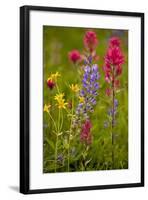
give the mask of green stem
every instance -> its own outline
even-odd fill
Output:
[[[60,113],[61,113],[59,108],[58,120],[58,124],[56,136],[55,150],[55,173],[56,171],[57,161],[58,147],[58,135],[60,132]]]
[[[73,117],[74,103],[74,96],[72,96],[72,109],[71,113],[72,115],[71,119],[70,128],[68,140],[68,161],[67,159],[68,163],[68,164],[67,168],[69,173],[70,158],[70,139],[72,128]]]
[[[55,151],[55,167],[54,165],[55,169],[55,173],[56,172],[56,168],[57,158],[57,151],[58,137],[58,127],[57,127],[55,122],[51,114],[49,113],[48,113],[50,118],[51,118],[52,121],[54,125],[56,134],[56,138]]]
[[[61,119],[60,132],[61,132],[63,125],[63,112],[61,112]]]
[[[112,84],[112,120],[111,124],[112,130],[111,134],[112,146],[112,167],[114,170],[114,123],[115,119],[114,106],[115,95],[114,80],[115,76],[114,78],[114,65],[113,67],[113,75],[112,79],[113,77]]]
[[[58,122],[58,133],[60,133],[60,122],[61,110],[59,109]]]
[[[56,133],[57,131],[57,127],[55,122],[51,114],[49,113],[48,112],[50,119],[51,117],[51,119],[54,125],[55,129]]]
[[[55,171],[56,173],[57,160],[57,152],[58,140],[58,133],[56,136],[55,151]]]
[[[60,91],[57,83],[56,82],[56,87],[59,94],[60,92]]]

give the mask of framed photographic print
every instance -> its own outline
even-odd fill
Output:
[[[42,7],[34,6],[24,6],[20,8],[20,192],[25,194],[51,192],[56,192],[86,190],[133,187],[144,186],[144,13],[92,10],[68,8]]]

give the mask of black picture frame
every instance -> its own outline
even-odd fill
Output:
[[[20,9],[20,192],[24,194],[44,193],[73,191],[90,190],[107,189],[120,188],[139,187],[144,186],[144,13],[130,12],[113,11],[95,10],[86,9],[64,8],[51,7],[31,6],[21,6]],[[77,13],[109,15],[140,17],[141,21],[141,183],[129,183],[125,184],[107,185],[89,186],[75,187],[65,188],[43,189],[39,189],[31,190],[29,186],[30,186],[30,182],[29,157],[30,148],[29,131],[30,123],[29,118],[30,120],[29,112],[30,108],[29,97],[30,86],[29,73],[29,64],[30,60],[29,51],[29,47],[30,41],[29,34],[30,26],[29,28],[30,12],[31,10],[44,11],[57,12]]]

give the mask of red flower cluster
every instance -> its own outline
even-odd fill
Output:
[[[111,67],[111,65],[118,66],[122,66],[120,65],[124,63],[124,58],[122,54],[121,49],[117,46],[112,46],[114,47],[109,47],[109,48],[106,55],[105,59],[105,63],[108,69],[109,68]]]
[[[124,57],[121,51],[120,44],[120,40],[116,37],[114,37],[110,39],[109,43],[109,47],[107,51],[107,53],[105,57],[105,64],[104,69],[105,75],[105,79],[108,83],[112,83],[116,86],[114,87],[118,87],[120,83],[119,80],[115,79],[120,75],[121,75],[122,71],[122,65],[124,62]],[[107,92],[109,95],[109,90]]]
[[[55,82],[50,79],[48,79],[47,82],[47,86],[51,89],[53,89],[55,86],[56,85]]]
[[[90,120],[86,120],[82,126],[80,137],[81,141],[86,142],[86,144],[91,144],[92,140],[90,129],[92,128],[92,124],[91,124]]]
[[[74,51],[73,49],[70,53],[69,51],[69,58],[74,64],[81,60],[81,56],[79,52],[79,51],[74,49]]]
[[[85,34],[84,38],[83,42],[84,40],[84,45],[86,49],[87,49],[91,52],[95,49],[98,43],[98,41],[96,33],[92,31],[87,31]]]
[[[93,58],[96,62],[97,61],[99,57],[96,55],[96,51],[95,48],[97,47],[98,41],[96,33],[93,31],[87,31],[84,36],[83,43],[84,41],[84,46],[88,52],[85,52],[85,53],[81,55],[78,50],[75,49],[69,52],[68,54],[70,61],[71,61],[75,64],[82,61],[82,60],[88,63],[90,63],[90,60],[91,62]]]
[[[109,42],[109,43],[111,47],[116,46],[120,46],[120,42],[121,43],[119,38],[117,37],[112,37]]]

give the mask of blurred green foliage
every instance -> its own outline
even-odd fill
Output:
[[[104,94],[107,87],[104,77],[103,67],[105,54],[108,46],[108,41],[111,36],[118,36],[122,42],[122,48],[125,58],[125,63],[123,66],[123,72],[120,78],[121,85],[116,97],[119,103],[118,109],[118,113],[116,117],[117,123],[114,129],[115,144],[114,149],[115,158],[114,169],[128,169],[128,31],[124,30],[98,29],[93,29],[96,33],[99,40],[99,43],[96,50],[99,56],[99,60],[97,62],[101,76],[100,81],[99,79],[100,85],[99,95],[97,99],[97,104],[95,108],[95,112],[92,114],[91,119],[93,126],[92,131],[93,141],[89,148],[85,150],[87,155],[83,155],[84,151],[84,147],[80,140],[79,136],[75,137],[71,142],[69,147],[67,147],[67,135],[68,133],[70,121],[67,117],[66,110],[62,110],[64,118],[62,132],[58,139],[57,150],[57,155],[56,172],[67,172],[67,148],[70,150],[70,167],[69,171],[98,170],[107,170],[112,169],[112,160],[111,153],[112,149],[111,140],[110,127],[104,129],[104,123],[107,119],[107,112],[110,105],[109,97]],[[44,104],[51,104],[50,113],[57,124],[58,117],[58,110],[54,97],[57,92],[57,89],[50,90],[47,86],[46,82],[50,74],[58,71],[61,75],[58,81],[58,84],[61,92],[65,93],[65,99],[69,102],[72,98],[72,92],[70,91],[69,84],[76,83],[81,84],[81,80],[78,71],[79,66],[76,66],[69,61],[68,56],[68,52],[74,49],[78,49],[81,53],[84,51],[83,40],[84,35],[88,28],[81,28],[61,27],[43,26],[43,37],[44,83]],[[44,173],[55,172],[55,155],[56,137],[53,131],[54,127],[48,113],[44,112],[43,127],[43,171]],[[76,108],[78,101],[75,96],[75,108]]]

